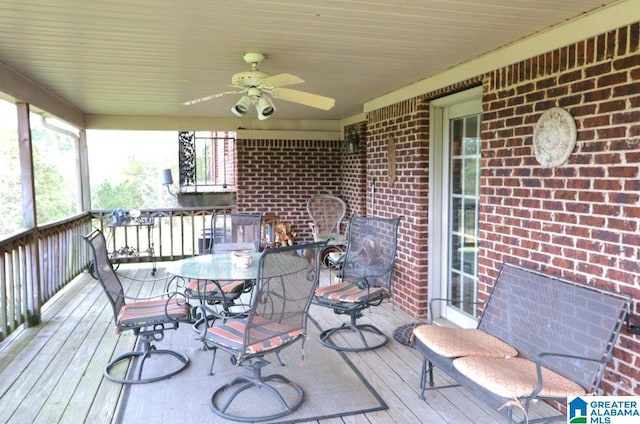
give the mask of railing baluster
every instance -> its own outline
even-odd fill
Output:
[[[79,236],[88,233],[94,227],[100,228],[106,234],[113,229],[109,246],[115,251],[121,243],[134,249],[137,254],[115,259],[124,262],[158,262],[198,255],[203,239],[203,230],[210,225],[211,216],[219,208],[177,208],[173,209],[149,209],[141,211],[141,216],[153,218],[153,226],[137,226],[118,228],[109,228],[112,211],[97,210],[38,227],[38,245],[34,245],[34,230],[27,230],[0,241],[0,300],[0,342],[22,325],[30,325],[40,322],[40,308],[66,285],[86,269],[89,264],[89,255]],[[36,267],[39,274],[39,282],[35,275]]]

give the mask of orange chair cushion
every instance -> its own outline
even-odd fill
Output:
[[[458,371],[489,391],[504,398],[512,399],[530,395],[535,388],[537,383],[536,367],[534,362],[520,357],[497,358],[468,356],[453,360],[453,364]],[[585,389],[574,382],[542,366],[543,387],[538,397],[557,397],[578,396],[587,394]]]
[[[121,309],[118,318],[118,327],[122,329],[136,328],[177,321],[186,321],[189,317],[189,306],[183,299],[175,298],[169,299],[142,300],[125,304]]]
[[[272,350],[277,348],[283,345],[294,341],[304,335],[302,329],[298,328],[289,328],[279,323],[259,318],[254,318],[250,331],[249,340],[258,340],[257,342],[251,343],[243,351],[245,333],[247,330],[247,319],[230,319],[220,325],[215,325],[207,330],[206,340],[213,343],[223,346],[244,354],[255,354]]]
[[[478,356],[497,357],[518,356],[517,350],[508,344],[499,339],[480,330],[475,329],[452,328],[426,324],[418,326],[413,330],[413,336],[434,352],[443,357],[450,358],[454,358],[464,356]]]
[[[225,295],[226,294],[231,294],[240,293],[245,287],[247,281],[241,280],[223,280],[217,281],[218,285],[211,281],[199,279],[194,279],[189,281],[185,288],[185,294],[192,296],[213,295],[219,295],[218,284]]]
[[[316,297],[334,301],[338,301],[352,303],[361,303],[370,301],[374,301],[383,297],[389,297],[389,292],[386,288],[380,287],[370,287],[368,290],[359,288],[357,284],[352,282],[342,282],[319,288],[315,292]]]

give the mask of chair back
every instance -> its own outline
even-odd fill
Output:
[[[209,249],[208,253],[212,253],[228,251],[243,250],[257,251],[259,249],[261,240],[261,229],[262,213],[217,213],[212,216]]]
[[[313,223],[312,227],[313,231],[314,240],[319,241],[325,240],[341,233],[340,226],[346,212],[346,203],[338,197],[326,194],[312,196],[307,203],[307,210]]]
[[[81,237],[88,243],[93,259],[93,276],[98,279],[113,308],[115,324],[118,324],[118,316],[125,303],[125,300],[123,287],[108,257],[108,252],[105,238],[103,232],[98,229],[96,229],[87,235]]]
[[[372,217],[360,217],[354,215],[349,222],[347,241],[347,249],[342,268],[342,277],[344,281],[357,282],[365,279],[370,287],[384,287],[390,290],[390,283],[395,262],[397,243],[397,234],[400,218],[389,219]]]
[[[244,344],[245,354],[249,346],[262,345],[267,351],[269,345],[279,345],[281,341],[293,341],[306,333],[308,312],[314,292],[318,286],[322,251],[326,247],[326,243],[310,243],[278,248],[267,249],[260,258],[257,279],[247,320]]]

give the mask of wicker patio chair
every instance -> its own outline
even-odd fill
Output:
[[[271,363],[263,357],[271,353],[277,354],[283,349],[300,340],[304,342],[309,308],[313,294],[318,285],[320,257],[322,250],[327,246],[324,242],[268,249],[261,255],[258,267],[258,275],[249,312],[247,316],[218,320],[210,327],[203,329],[203,338],[213,350],[212,373],[215,365],[216,354],[219,349],[230,354],[234,363],[250,371],[250,375],[242,374],[228,383],[215,390],[211,398],[211,409],[220,416],[232,420],[253,422],[277,419],[294,412],[304,401],[304,392],[301,386],[278,373],[263,377],[261,369]],[[250,408],[246,405],[259,403],[258,398],[262,403],[260,408]],[[298,255],[300,251],[306,252],[302,257]],[[272,400],[265,400],[265,395]]]
[[[397,232],[400,218],[388,219],[353,216],[349,222],[347,241],[347,248],[343,261],[341,271],[342,281],[325,286],[316,290],[313,303],[320,306],[332,308],[335,313],[349,315],[351,321],[343,323],[341,326],[321,331],[320,342],[324,345],[333,349],[343,351],[360,351],[376,349],[386,344],[387,338],[378,328],[370,324],[358,324],[357,319],[363,316],[363,310],[373,306],[377,306],[392,295],[391,279],[394,267],[397,242]],[[340,333],[351,333],[357,335],[351,342],[340,340],[336,336]]]
[[[307,211],[312,221],[310,225],[313,237],[315,241],[328,241],[328,246],[323,253],[322,258],[323,264],[328,267],[332,267],[339,262],[344,250],[346,238],[341,228],[341,225],[346,213],[346,203],[338,197],[326,194],[312,196],[308,199],[307,206]]]
[[[124,384],[147,383],[166,379],[185,369],[191,363],[188,356],[177,351],[156,348],[154,343],[163,339],[165,331],[178,329],[180,322],[189,322],[191,308],[183,296],[177,293],[164,293],[154,297],[138,298],[125,295],[122,284],[109,259],[104,234],[97,229],[82,238],[88,243],[93,257],[93,274],[99,281],[113,309],[115,323],[117,332],[132,331],[138,338],[139,349],[122,354],[109,362],[104,370],[105,377],[112,381]],[[143,375],[144,363],[152,357],[167,357],[177,359],[172,366],[168,360],[164,373],[157,375]],[[133,371],[123,378],[117,376],[116,365],[125,364],[133,366]]]

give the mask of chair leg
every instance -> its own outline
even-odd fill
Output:
[[[261,368],[271,363],[263,358],[257,358],[244,366],[252,370],[252,376],[239,376],[231,382],[220,387],[212,394],[210,405],[214,413],[226,419],[243,422],[257,422],[277,419],[290,414],[297,410],[304,401],[304,391],[299,385],[281,375],[277,374],[262,377]],[[277,403],[273,411],[262,403],[260,409],[270,411],[259,415],[253,415],[247,407],[250,403],[247,396],[243,398],[244,393],[251,389],[258,390],[265,390]]]
[[[345,322],[340,326],[322,331],[319,338],[321,344],[329,348],[339,351],[359,352],[373,350],[386,345],[387,341],[386,335],[376,327],[370,324],[357,324],[357,320],[361,315],[359,311],[350,313],[350,322]],[[336,343],[333,337],[337,334],[344,332],[356,334],[360,345],[350,346]],[[367,334],[374,336],[367,337]]]
[[[142,349],[122,354],[117,357],[108,363],[104,370],[104,377],[111,381],[123,384],[131,384],[150,383],[166,379],[182,371],[188,367],[190,363],[189,357],[182,353],[170,350],[162,349],[158,349],[152,344],[149,336],[140,336],[140,341]],[[169,368],[169,370],[157,375],[143,377],[143,371],[146,360],[153,356],[172,357],[178,359],[177,368]],[[134,368],[129,370],[124,378],[117,377],[113,372],[114,368],[125,361],[129,361],[129,366],[134,366]]]
[[[420,388],[419,399],[426,400],[424,395],[427,390],[436,390],[448,388],[459,387],[460,385],[456,383],[454,384],[435,386],[433,373],[435,366],[430,360],[425,357],[423,360],[421,372],[420,383]],[[429,386],[427,388],[427,378]]]

